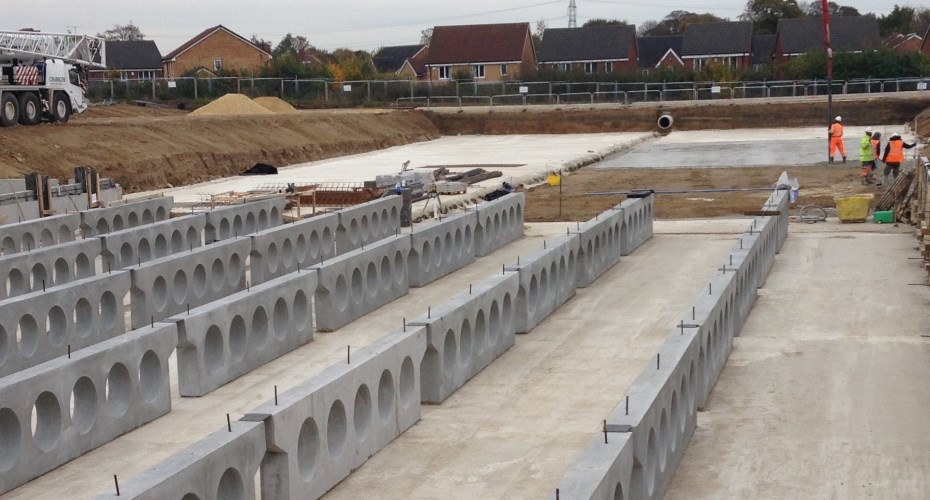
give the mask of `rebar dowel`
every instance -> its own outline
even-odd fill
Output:
[[[226,415],[228,431],[231,432],[232,432],[231,424],[231,420],[230,415],[228,412]]]
[[[120,490],[118,480],[118,478],[116,474],[113,475],[113,476],[116,492],[116,496],[120,496]]]

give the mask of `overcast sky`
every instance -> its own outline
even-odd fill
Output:
[[[534,29],[536,21],[544,20],[549,27],[567,27],[569,0],[473,0],[469,1],[385,0],[304,0],[2,0],[5,14],[0,30],[31,28],[51,32],[74,31],[85,34],[94,34],[131,20],[150,39],[155,40],[162,54],[166,54],[206,28],[221,24],[247,38],[256,35],[275,44],[287,33],[306,36],[313,45],[329,50],[341,47],[370,50],[382,46],[418,43],[422,30],[437,25],[507,22],[530,22]],[[708,12],[735,21],[745,6],[745,0],[576,0],[578,26],[593,18],[621,19],[636,24],[651,20],[659,20],[673,10]],[[893,9],[896,0],[837,0],[838,4],[855,7],[864,13],[886,14]]]

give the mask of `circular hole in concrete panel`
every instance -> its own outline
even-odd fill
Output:
[[[352,297],[354,301],[359,302],[363,299],[363,286],[361,270],[359,268],[355,268],[352,273],[351,280],[351,287]]]
[[[545,304],[548,298],[549,284],[549,275],[548,271],[545,267],[540,271],[539,294],[540,305]]]
[[[53,285],[48,278],[46,269],[43,265],[37,263],[32,268],[32,290],[38,290],[44,287],[50,287]]]
[[[337,399],[332,405],[328,413],[327,426],[327,442],[329,453],[331,457],[337,459],[341,458],[346,443],[347,425],[347,421],[345,409],[343,403]]]
[[[502,212],[502,229],[505,233],[509,231],[509,215],[507,211],[503,211],[505,212]]]
[[[163,207],[158,207],[156,210],[156,219],[160,221],[160,220],[164,220],[168,218],[168,215],[165,208]]]
[[[278,298],[275,303],[274,312],[274,326],[275,334],[280,340],[287,336],[289,329],[290,316],[287,303],[284,298]]]
[[[330,252],[333,248],[334,239],[333,238],[333,232],[329,227],[325,227],[322,232],[321,245],[321,255]]]
[[[10,470],[16,463],[19,457],[21,443],[22,429],[20,422],[15,412],[9,408],[2,408],[0,411],[0,471],[4,472]]]
[[[19,250],[18,246],[13,238],[9,237],[3,238],[3,252],[6,254],[15,253]]]
[[[303,290],[299,290],[295,293],[293,304],[294,326],[295,330],[300,331],[309,331],[311,326],[310,309],[310,302]]]
[[[123,320],[122,316],[118,314],[116,303],[116,297],[109,290],[100,295],[100,322],[103,326],[104,331],[113,329],[116,325],[117,320]]]
[[[162,311],[166,309],[168,294],[167,287],[167,283],[164,277],[159,276],[153,281],[152,292],[152,296],[153,304],[157,310]]]
[[[36,243],[31,233],[25,233],[22,238],[22,250],[28,251],[36,249],[37,247]]]
[[[365,441],[367,438],[372,418],[372,403],[369,389],[366,384],[361,384],[357,390],[354,403],[353,416],[353,422],[356,435],[359,441]]]
[[[222,333],[218,325],[211,325],[208,329],[205,335],[203,348],[206,367],[209,372],[214,372],[223,366],[224,352],[224,341]]]
[[[121,363],[116,363],[110,369],[107,377],[106,396],[107,406],[109,414],[118,418],[123,416],[129,407],[131,399],[131,382],[129,370]]]
[[[51,308],[48,314],[47,321],[47,337],[52,346],[58,347],[62,346],[67,338],[68,332],[68,320],[64,312],[60,307],[56,305]]]
[[[255,217],[253,213],[248,213],[246,216],[244,230],[244,234],[250,234],[256,231],[256,226]],[[266,212],[262,211],[263,215]],[[263,227],[267,224],[263,224],[262,228]]]
[[[17,341],[19,346],[19,350],[22,355],[27,357],[31,356],[35,353],[38,346],[39,335],[38,332],[38,325],[36,321],[32,316],[27,314],[20,318],[17,328]]]
[[[33,413],[33,436],[37,447],[42,451],[49,451],[54,447],[57,440],[60,435],[62,426],[62,419],[61,406],[56,396],[52,392],[44,391],[39,395],[34,404]]]
[[[235,253],[230,256],[227,270],[228,282],[230,286],[235,287],[238,285],[242,278],[243,271],[241,259],[239,253]]]
[[[669,442],[669,447],[671,452],[675,451],[677,447],[677,441],[679,429],[676,428],[678,423],[680,410],[678,398],[679,398],[677,391],[673,391],[670,403],[670,413],[671,431],[668,436]]]
[[[645,481],[646,479],[646,493],[651,497],[654,492],[657,476],[656,468],[658,460],[657,451],[658,453],[656,433],[654,428],[650,428],[647,441],[647,467]]]
[[[557,266],[555,262],[550,263],[549,275],[552,282],[550,286],[551,290],[555,293],[559,291],[562,287],[562,276],[563,275],[559,274]]]
[[[396,207],[392,207],[391,210],[391,218],[392,220],[396,220],[398,217],[398,211]]]
[[[199,232],[195,227],[190,227],[187,229],[186,236],[185,249],[189,249],[196,246],[199,246],[201,242],[201,237]]]
[[[348,234],[350,244],[355,245],[360,241],[359,230],[359,225],[357,219],[351,219]]]
[[[282,262],[286,269],[292,268],[294,265],[294,253],[293,244],[289,238],[283,241],[281,250],[282,254]]]
[[[406,267],[406,263],[403,254],[400,250],[395,253],[393,274],[395,283],[399,285],[407,283]]]
[[[244,500],[246,497],[244,483],[241,475],[237,469],[230,467],[225,470],[220,479],[217,489],[216,498],[226,500]]]
[[[489,325],[488,329],[489,337],[489,345],[493,346],[497,344],[501,331],[501,323],[500,312],[498,302],[494,300],[491,305],[489,315]]]
[[[334,291],[336,307],[341,311],[345,310],[348,304],[349,296],[347,283],[344,275],[339,275],[336,280]]]
[[[408,355],[402,362],[400,377],[400,388],[401,404],[404,409],[410,408],[415,401],[415,371],[413,361]]]
[[[362,234],[362,241],[367,241],[370,233],[371,229],[367,215],[363,215],[361,219],[360,229]]]
[[[452,262],[453,254],[456,253],[456,247],[453,246],[453,237],[451,233],[447,233],[445,236],[444,246],[445,245],[445,257],[446,262]]]
[[[378,393],[378,413],[383,424],[388,424],[394,414],[395,407],[395,391],[393,378],[392,374],[389,370],[385,369],[382,373],[379,380]]]
[[[121,245],[120,252],[120,259],[124,266],[127,266],[135,263],[134,254],[133,249],[131,243],[126,242]]]
[[[299,258],[307,259],[303,256],[309,257],[311,261],[316,261],[320,256],[320,242],[318,233],[315,230],[310,233],[308,244],[308,238],[303,234],[297,235],[296,246]]]
[[[9,273],[6,286],[8,296],[14,296],[24,294],[26,290],[26,281],[21,271],[17,269],[12,269]]]
[[[493,233],[495,236],[495,238],[500,238],[501,234],[500,214],[495,212],[494,216],[493,229]]]
[[[198,298],[204,297],[207,291],[207,276],[205,267],[201,264],[199,264],[195,267],[192,278],[194,293]]]
[[[408,262],[412,269],[421,269],[421,262],[419,253],[416,248],[411,248],[408,254]],[[428,260],[424,261],[428,263]]]
[[[618,482],[615,487],[614,491],[613,500],[625,500],[625,497],[623,488],[622,484]]]
[[[475,351],[478,356],[482,355],[486,347],[487,339],[487,323],[484,311],[483,310],[479,310],[476,317],[474,331],[474,339]]]
[[[116,214],[113,218],[113,230],[115,231],[119,231],[124,229],[125,228],[125,224],[124,223],[123,218],[120,214]]]
[[[422,255],[422,269],[428,269],[431,264],[431,258],[432,260],[431,251],[431,245],[429,241],[424,241],[423,244],[421,253]]]
[[[100,218],[96,226],[96,234],[100,235],[109,233],[109,224],[104,218]]]
[[[245,320],[240,316],[236,314],[231,321],[229,329],[229,345],[232,362],[238,363],[244,359],[247,345],[247,330]]]
[[[225,275],[225,271],[223,263],[221,259],[215,259],[211,267],[211,273],[210,278],[213,290],[218,292],[223,286]]]
[[[158,258],[169,255],[169,248],[167,240],[164,235],[160,234],[156,236],[154,246],[155,250],[154,254],[155,258]]]
[[[4,328],[0,324],[0,366],[1,368],[8,354],[9,348],[9,339],[7,334]]]
[[[172,284],[172,291],[173,299],[176,305],[184,305],[187,299],[188,287],[188,282],[186,274],[183,270],[178,270],[175,274]]]
[[[466,226],[464,233],[464,250],[468,253],[473,253],[472,249],[472,230],[471,226]]]
[[[266,263],[267,261],[267,267],[270,272],[275,272],[278,267],[278,250],[276,244],[272,242],[268,245]]]
[[[510,331],[513,320],[514,313],[513,310],[512,299],[510,293],[505,293],[502,303],[501,320],[501,333]]]
[[[386,291],[390,290],[392,284],[393,278],[393,274],[389,257],[385,256],[381,259],[380,276],[380,283],[383,289]]]
[[[468,319],[464,319],[460,329],[461,356],[460,357],[462,365],[466,367],[470,365],[473,347],[471,326]]]
[[[369,262],[366,269],[366,286],[368,290],[369,295],[373,297],[377,296],[378,290],[378,273],[376,264],[373,262]]]
[[[241,236],[245,234],[243,230],[243,220],[241,215],[236,215],[233,220],[232,228],[233,232],[232,236],[237,237]]]
[[[668,417],[665,409],[663,408],[660,418],[660,423],[659,427],[658,440],[663,442],[669,440],[668,429]],[[660,442],[657,445],[659,457],[658,461],[659,463],[659,471],[665,473],[668,448],[664,443]]]
[[[443,247],[442,240],[438,236],[434,238],[433,244],[434,246],[431,261],[431,266],[438,269],[442,266],[443,252]]]
[[[270,227],[268,214],[266,210],[262,209],[259,213],[258,222],[258,230],[265,229]],[[272,209],[272,218],[276,220],[277,218],[277,208]]]
[[[63,258],[58,258],[54,264],[54,280],[56,285],[67,283],[71,281],[72,275],[72,271],[68,262]]]
[[[461,228],[457,228],[455,232],[454,241],[455,248],[457,249],[459,254],[467,253],[463,244],[463,234]]]
[[[139,367],[139,388],[143,401],[148,402],[153,402],[161,392],[162,388],[162,373],[160,360],[156,352],[152,350],[147,350],[142,357]]]
[[[380,226],[380,221],[379,216],[377,212],[376,212],[372,214],[371,221],[371,226],[373,231],[377,234],[383,233],[382,232]]]
[[[171,238],[171,253],[178,253],[182,252],[185,248],[184,237],[180,230],[173,230]]]
[[[686,405],[685,409],[682,413],[682,421],[681,425],[683,431],[688,416],[695,411],[695,393],[693,384],[696,379],[696,368],[693,359],[690,364],[689,375],[683,378],[681,391],[683,403]]]
[[[268,331],[268,318],[264,307],[260,306],[254,311],[251,324],[251,341],[252,345],[256,350],[260,351],[264,348],[267,341]]]
[[[74,240],[74,233],[70,227],[63,225],[59,227],[58,236],[58,241],[61,243]]]
[[[139,218],[137,213],[135,212],[131,212],[128,216],[128,223],[129,227],[135,227],[139,225]]]
[[[219,227],[218,232],[217,239],[226,239],[232,236],[230,229],[230,224],[228,218],[223,217],[221,221]]]
[[[140,260],[144,262],[148,261],[152,259],[152,253],[150,244],[146,238],[142,238],[139,242],[138,247],[137,261],[133,263],[134,262],[128,262],[124,265],[129,265],[138,264]]]
[[[390,224],[390,216],[387,210],[388,209],[382,209],[381,214],[381,218],[383,223],[387,225]],[[394,212],[393,208],[391,212]]]
[[[534,273],[531,277],[528,287],[527,295],[528,297],[528,307],[531,313],[535,311],[539,304],[539,284],[536,276]]]
[[[443,368],[444,374],[447,379],[453,378],[455,365],[457,361],[457,348],[454,330],[449,329],[444,337],[443,348]]]
[[[92,428],[96,419],[97,405],[97,390],[92,380],[86,376],[82,376],[76,382],[73,387],[71,394],[70,408],[72,425],[78,433],[85,434]]]
[[[318,427],[313,418],[307,418],[302,425],[298,437],[297,459],[299,471],[304,481],[308,482],[312,480],[316,471],[320,445],[320,437]]]
[[[152,213],[150,209],[144,209],[143,213],[142,214],[142,223],[145,224],[150,224],[154,222],[154,218]]]

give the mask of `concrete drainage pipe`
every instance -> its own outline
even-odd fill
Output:
[[[657,126],[662,130],[667,130],[671,128],[674,122],[672,115],[666,113],[660,116],[657,121]]]

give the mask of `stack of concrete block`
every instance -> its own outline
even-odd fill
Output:
[[[103,246],[104,269],[122,269],[152,260],[187,251],[202,246],[202,234],[207,220],[202,213],[153,223],[99,236]]]
[[[629,255],[651,237],[653,233],[653,215],[654,197],[650,194],[644,197],[628,199],[613,208],[622,213],[621,232],[621,255]]]
[[[580,252],[580,235],[576,233],[557,237],[546,241],[543,248],[521,257],[517,262],[506,267],[507,271],[517,272],[519,276],[519,290],[516,296],[515,309],[515,333],[527,333],[573,296],[576,292],[578,274],[575,270],[575,261]]]
[[[266,199],[237,205],[226,206],[205,212],[206,222],[204,233],[204,239],[207,244],[226,239],[244,236],[278,226],[282,223],[282,216],[286,203],[284,196],[275,196]]]
[[[1,247],[4,255],[30,251],[38,248],[56,245],[74,240],[75,231],[80,226],[80,215],[76,213],[46,217],[12,224],[3,225]]]
[[[609,210],[584,223],[578,225],[577,230],[580,237],[576,272],[577,276],[576,280],[578,288],[583,288],[588,286],[620,260],[622,246],[621,241],[623,212],[619,211]]]
[[[101,235],[167,220],[170,216],[170,211],[173,206],[174,202],[172,197],[161,197],[147,200],[103,208],[80,211],[81,220],[80,225],[85,238],[95,235]]]
[[[336,234],[336,245],[337,253],[342,254],[366,246],[393,235],[399,234],[400,228],[400,213],[402,205],[402,197],[395,195],[350,207],[339,211],[339,222]]]
[[[299,269],[305,269],[331,258],[335,255],[334,237],[339,218],[338,214],[331,213],[262,231],[251,236],[252,244],[250,263],[251,282],[256,285]]]
[[[475,233],[475,252],[478,257],[485,256],[522,236],[524,229],[524,214],[525,196],[522,192],[507,195],[492,201],[480,204],[476,208],[478,218]]]
[[[68,283],[75,280],[93,276],[96,272],[96,259],[101,254],[102,246],[99,239],[88,239],[65,243],[32,251],[0,256],[0,300]]]
[[[468,265],[475,260],[474,235],[477,224],[477,212],[471,212],[452,216],[411,233],[411,248],[408,259],[408,279],[410,287],[421,287]]]

